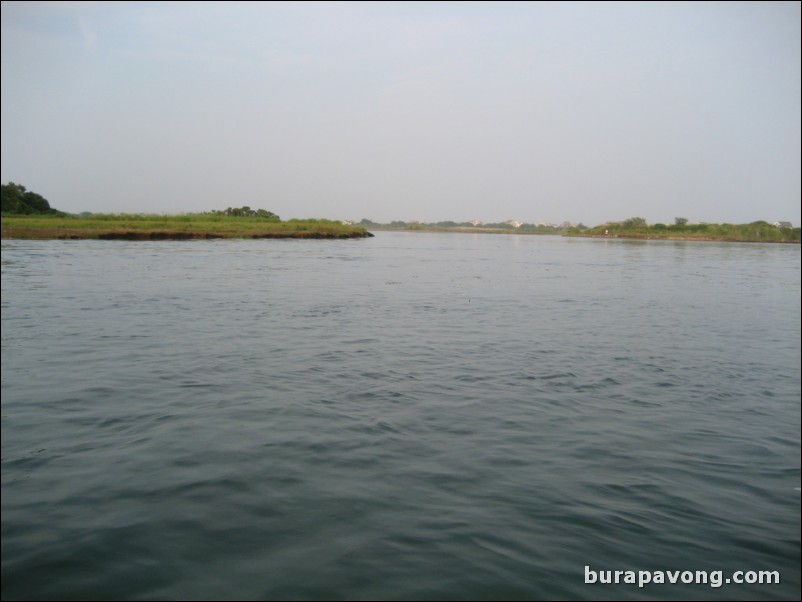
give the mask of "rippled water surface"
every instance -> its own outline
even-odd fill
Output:
[[[346,241],[194,241],[188,242],[2,241],[2,597],[14,599],[800,599],[800,246],[762,245],[379,232],[374,239]],[[585,565],[594,570],[635,570],[780,571],[780,585],[586,585]]]

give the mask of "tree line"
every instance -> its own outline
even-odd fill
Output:
[[[213,210],[209,213],[212,215],[219,215],[235,217],[254,217],[271,220],[272,221],[280,221],[279,216],[270,211],[263,209],[252,209],[248,206],[244,206],[239,208],[235,208],[229,207],[224,210]]]
[[[0,186],[1,213],[9,215],[65,215],[64,213],[51,207],[48,201],[40,194],[27,190],[25,186],[12,182]],[[264,209],[252,209],[248,206],[241,207],[229,207],[223,210],[213,210],[205,214],[210,215],[234,217],[252,217],[271,221],[280,222],[279,216],[272,212]],[[92,216],[91,212],[80,214],[85,217]]]
[[[60,215],[63,213],[52,208],[47,200],[39,194],[31,191],[27,190],[25,186],[17,184],[12,181],[7,184],[0,185],[0,210],[3,214],[20,215],[40,215],[45,214]]]

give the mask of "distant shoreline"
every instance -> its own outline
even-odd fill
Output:
[[[591,228],[584,229],[572,228],[565,232],[565,236],[607,239],[615,239],[693,241],[781,243],[800,243],[800,228],[795,228],[787,223],[770,223],[761,220],[745,224],[713,223],[690,223],[678,217],[675,224],[649,224],[642,218],[631,218],[622,222],[610,222]]]
[[[530,236],[558,236],[574,238],[582,238],[630,240],[667,240],[674,241],[781,243],[799,244],[799,229],[790,229],[788,233],[767,224],[756,229],[744,225],[731,227],[724,233],[717,234],[709,230],[696,233],[686,232],[682,234],[650,229],[647,233],[628,230],[621,231],[614,226],[590,228],[584,231],[575,229],[551,231],[525,229],[473,228],[462,226],[450,227],[415,224],[411,227],[395,227],[384,225],[377,225],[374,230],[381,231],[431,233],[478,234],[492,234]]]
[[[3,239],[68,240],[125,240],[132,241],[165,240],[230,239],[348,239],[373,237],[371,233],[359,226],[346,225],[330,220],[292,220],[285,222],[248,217],[171,216],[106,216],[85,217],[65,216],[3,216],[1,230]]]
[[[84,216],[56,215],[3,215],[2,220],[2,239],[115,240],[200,240],[233,238],[246,239],[348,239],[374,237],[363,225],[358,225],[331,220],[311,219],[281,221],[276,217],[268,219],[250,216],[235,216],[214,214],[154,215],[105,214]],[[701,224],[677,226],[660,225],[631,227],[613,223],[586,229],[549,229],[470,227],[463,225],[410,224],[402,226],[387,224],[370,224],[377,231],[468,234],[557,235],[571,238],[724,242],[800,243],[800,228],[779,228],[765,222],[757,222],[750,224]]]
[[[565,237],[602,239],[613,240],[648,240],[698,242],[728,242],[753,243],[800,244],[800,240],[770,240],[746,239],[727,237],[718,237],[670,236],[657,236],[651,235],[647,236],[627,235],[582,234],[570,233],[561,235]]]
[[[224,234],[213,232],[185,232],[153,231],[118,231],[85,233],[77,232],[54,232],[30,229],[20,230],[3,228],[2,233],[2,239],[52,240],[125,240],[129,241],[188,240],[239,239],[342,239],[365,238],[373,237],[373,233],[367,232],[340,233],[318,232],[285,232],[242,234]]]

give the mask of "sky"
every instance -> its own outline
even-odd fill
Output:
[[[675,217],[711,222],[789,221],[800,226],[801,176],[800,3],[796,2],[444,2],[224,2],[2,2],[2,162],[0,180],[24,185],[64,212],[181,213],[245,206],[272,211],[284,219],[318,217],[382,222],[466,220],[596,224],[639,216],[651,223],[674,223]]]

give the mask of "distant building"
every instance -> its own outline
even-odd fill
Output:
[[[791,222],[783,221],[778,221],[771,224],[774,226],[778,228],[793,228],[793,226]]]
[[[514,220],[509,220],[505,222],[505,223],[514,227],[515,228],[520,228],[523,224],[524,223]]]
[[[349,220],[341,220],[341,224],[346,226],[350,226],[353,225],[353,221]]]
[[[483,224],[483,222],[479,220],[471,220],[469,223],[474,227],[475,227],[479,226]]]

